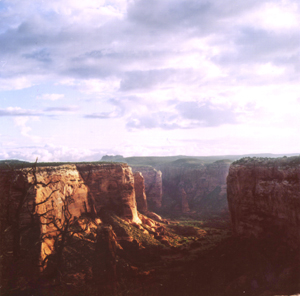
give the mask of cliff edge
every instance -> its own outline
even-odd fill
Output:
[[[298,247],[300,239],[300,157],[284,157],[282,158],[244,158],[233,163],[230,167],[227,179],[227,195],[233,230],[236,235],[255,238],[276,236],[286,240],[291,246]]]

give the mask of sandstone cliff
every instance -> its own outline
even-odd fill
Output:
[[[132,168],[133,172],[141,172],[144,178],[145,186],[145,191],[147,199],[148,207],[152,210],[158,209],[161,207],[162,203],[162,175],[161,171],[157,170],[154,168],[150,166],[133,166]]]
[[[159,166],[159,168],[162,172],[163,180],[163,204],[164,208],[182,212],[195,211],[199,213],[220,213],[228,210],[227,206],[226,191],[226,179],[230,165],[230,161],[217,161],[211,164],[204,164],[200,161],[195,159],[184,159]]]
[[[72,215],[79,217],[82,213],[87,212],[97,213],[103,207],[112,208],[119,216],[124,217],[135,222],[139,222],[136,206],[133,175],[130,167],[125,164],[80,164],[76,165],[65,165],[54,167],[38,167],[37,179],[46,183],[50,181],[54,182],[46,187],[40,186],[37,190],[36,199],[39,203],[50,195],[51,191],[55,191],[52,195],[54,204],[60,204],[62,199],[68,196],[72,198],[72,203],[68,206]],[[53,202],[49,200],[43,207],[51,207]]]
[[[298,246],[300,241],[300,157],[285,157],[276,159],[260,158],[245,158],[233,163],[230,168],[228,178],[228,200],[234,234],[250,237],[260,237],[277,236],[282,238],[286,238],[291,245]]]
[[[134,182],[135,194],[136,198],[137,206],[138,211],[142,213],[146,213],[148,210],[146,193],[145,192],[145,187],[144,178],[141,172],[135,172],[134,175]]]
[[[130,222],[135,223],[141,223],[137,211],[134,186],[134,178],[130,167],[126,164],[79,164],[77,165],[65,165],[49,167],[38,167],[35,175],[39,184],[30,190],[27,197],[28,203],[24,204],[22,212],[18,220],[22,220],[20,226],[28,224],[33,216],[29,214],[35,209],[40,225],[40,235],[44,238],[41,245],[41,252],[42,260],[53,251],[54,237],[58,232],[58,227],[63,229],[67,220],[73,221],[84,213],[96,217],[97,213],[104,207]],[[28,185],[33,183],[34,174],[29,173],[25,174],[20,171],[16,170],[14,174],[16,182],[11,179],[11,172],[3,169],[0,173],[0,188],[1,194],[10,195],[10,202],[18,204],[19,199],[24,198],[23,190],[27,191]],[[11,209],[17,211],[17,206],[11,205]],[[24,169],[23,172],[29,172],[31,169]],[[43,186],[43,183],[48,185]]]
[[[134,222],[140,223],[137,213],[134,185],[134,179],[131,168],[127,164],[121,163],[123,164],[104,164],[92,165],[80,164],[76,165],[77,170],[88,188],[89,194],[90,202],[95,204],[96,212],[104,206],[113,209],[119,216],[124,217]]]

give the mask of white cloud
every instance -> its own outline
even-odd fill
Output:
[[[293,1],[280,1],[277,3],[268,2],[262,6],[264,7],[258,11],[255,18],[256,24],[254,25],[259,25],[264,28],[272,30],[285,29],[285,30],[290,29],[298,29],[300,24],[299,15],[299,4]]]
[[[34,79],[31,77],[26,77],[24,76],[18,77],[19,76],[15,77],[0,78],[0,91],[19,90],[31,87],[32,86],[35,84]],[[0,74],[1,72],[1,66],[0,68]],[[5,70],[2,71],[5,72]]]
[[[30,133],[32,130],[32,128],[26,125],[31,118],[27,116],[17,117],[19,116],[13,118],[13,119],[15,123],[15,127],[16,125],[20,130],[21,135],[28,138],[34,142],[39,142],[41,138],[37,136],[31,135]],[[35,120],[34,118],[33,120]]]
[[[48,100],[54,101],[63,99],[64,98],[64,94],[56,94],[52,93],[54,94],[44,94],[40,96],[37,96],[37,99]]]
[[[103,155],[107,154],[107,151],[75,148],[66,146],[57,146],[53,145],[37,146],[24,146],[16,148],[12,148],[8,149],[4,148],[0,149],[0,159],[20,159],[28,161],[34,161],[38,157],[38,162],[60,162],[69,161],[73,162],[88,161],[96,161],[100,160]]]
[[[0,98],[13,98],[9,109],[6,100],[0,110],[0,118],[7,122],[16,115],[15,124],[23,139],[37,135],[46,143],[55,143],[43,135],[47,134],[68,149],[58,148],[56,153],[50,146],[35,148],[46,159],[61,159],[66,156],[79,159],[78,153],[90,157],[97,152],[81,150],[89,145],[104,147],[122,154],[122,149],[128,153],[184,153],[185,148],[193,153],[207,151],[217,145],[222,149],[223,134],[227,131],[228,136],[239,127],[249,134],[248,144],[252,141],[259,125],[264,133],[280,125],[290,128],[297,120],[299,89],[299,46],[298,29],[300,25],[299,6],[296,0],[202,1],[176,0],[154,1],[143,0],[57,1],[44,1],[42,5],[36,0],[12,1],[2,1],[9,8],[0,11],[0,77],[0,90],[13,90],[8,94],[0,93]],[[195,133],[200,138],[210,132],[219,140],[200,151],[195,144],[193,150],[186,144],[177,148],[166,144],[164,148],[151,148],[149,141],[156,142],[153,130],[163,138],[167,133],[176,132],[182,137],[187,133]],[[132,142],[123,146],[120,139],[129,137]],[[41,125],[32,123],[33,116],[42,120]],[[135,150],[136,140],[132,135],[139,135],[139,148]],[[21,139],[13,138],[17,146],[22,144]],[[95,142],[95,133],[101,134]],[[282,120],[290,115],[291,120]],[[228,144],[227,151],[234,147]],[[240,143],[247,143],[244,137]],[[2,126],[1,135],[6,130]],[[243,150],[250,146],[245,144]],[[68,103],[62,106],[63,100]]]

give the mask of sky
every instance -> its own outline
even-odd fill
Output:
[[[33,161],[38,157],[40,161],[85,161],[100,160],[103,155],[143,156],[190,155],[200,156],[257,153],[300,153],[300,4],[298,0],[246,0],[67,0],[0,0],[0,159],[19,159]]]

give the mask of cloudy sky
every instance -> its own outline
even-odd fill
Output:
[[[134,0],[0,0],[0,159],[15,158],[33,161],[38,156],[40,161],[70,161],[99,160],[103,154],[142,155],[213,155],[259,153],[300,153],[300,5],[298,0]]]

